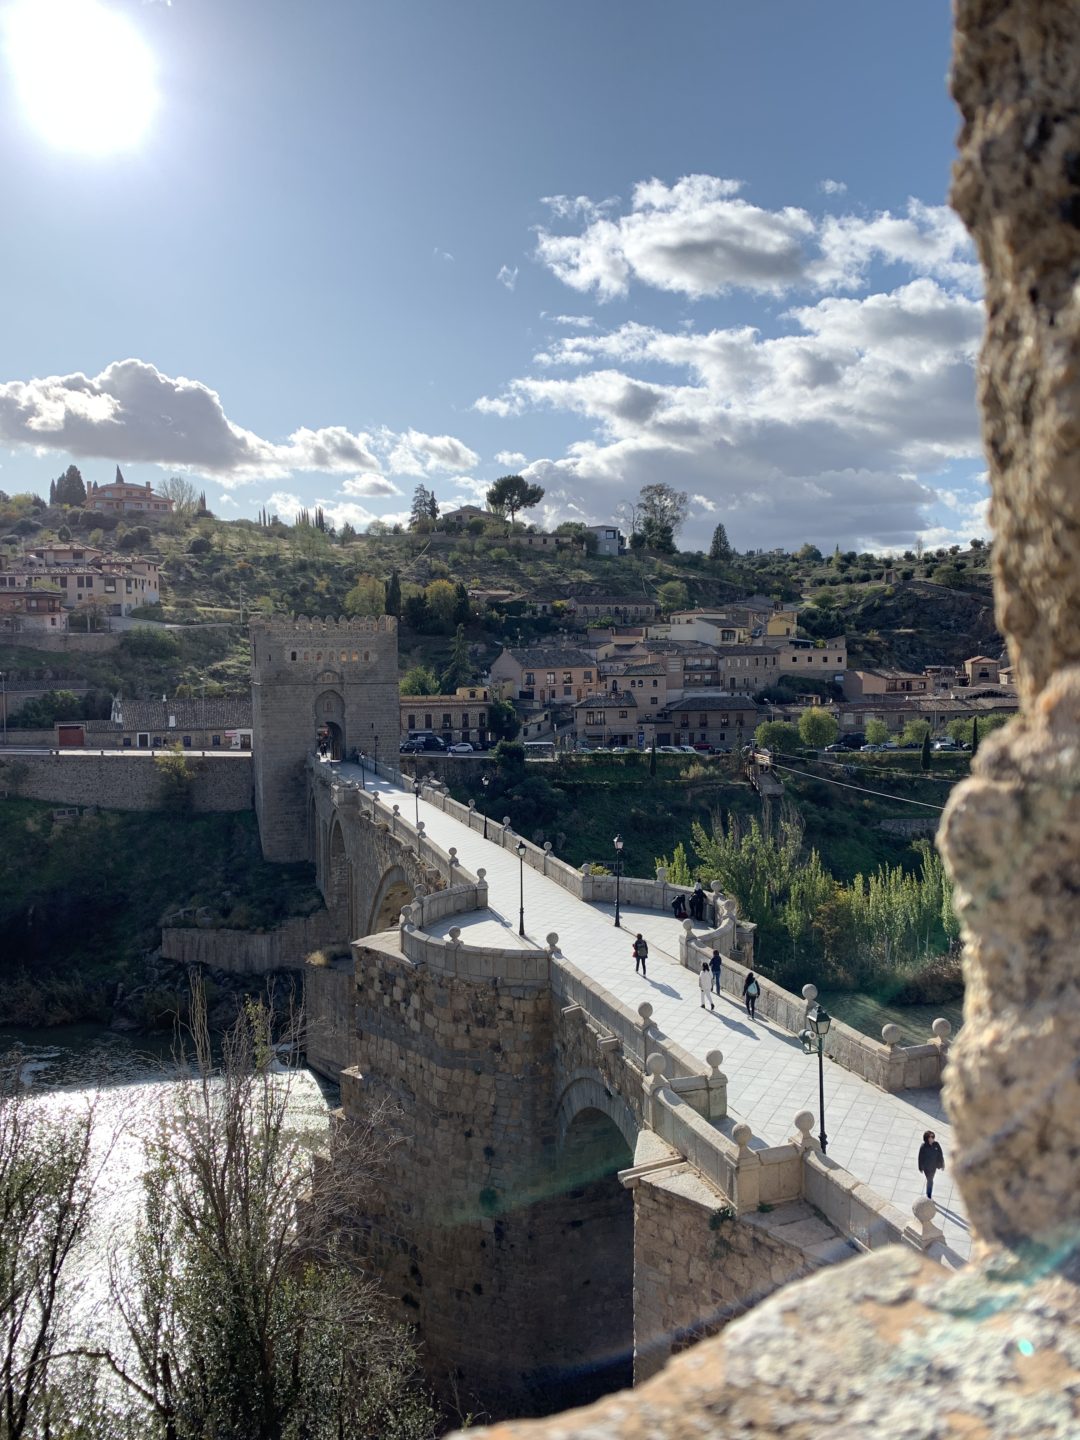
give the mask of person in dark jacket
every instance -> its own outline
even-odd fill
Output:
[[[635,973],[639,970],[643,977],[647,975],[646,964],[648,953],[648,945],[642,934],[638,932],[632,946],[632,950],[635,960]]]
[[[690,917],[696,921],[701,921],[704,916],[706,897],[700,881],[697,882],[689,900]]]
[[[718,950],[714,947],[709,963],[712,979],[712,987],[715,994],[721,994],[721,978],[722,958]]]
[[[923,1141],[918,1154],[918,1168],[925,1178],[927,1198],[932,1198],[934,1178],[937,1171],[943,1171],[945,1167],[942,1148],[933,1131],[926,1131],[923,1137]]]
[[[760,985],[756,976],[753,971],[749,971],[744,979],[743,995],[747,1013],[751,1019],[756,1019],[756,1001],[760,993]]]
[[[680,892],[676,896],[672,904],[673,913],[676,919],[681,920],[687,918],[687,912],[685,898]]]

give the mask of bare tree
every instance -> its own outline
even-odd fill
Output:
[[[67,1280],[76,1248],[88,1229],[94,1180],[103,1160],[92,1158],[93,1109],[56,1118],[25,1097],[20,1085],[17,1060],[8,1059],[0,1069],[0,1440],[51,1436],[70,1407],[60,1374],[72,1357],[61,1348],[71,1293]]]
[[[199,509],[200,493],[193,482],[180,475],[173,475],[163,482],[160,488],[160,493],[173,502],[173,513],[181,518],[187,519],[193,517]]]
[[[434,1432],[435,1415],[416,1379],[415,1353],[404,1331],[384,1315],[376,1284],[361,1270],[351,1238],[358,1207],[387,1145],[395,1143],[381,1115],[335,1134],[335,1157],[313,1173],[311,1156],[289,1113],[295,1078],[277,1066],[271,1014],[265,1006],[250,1002],[225,1041],[221,1065],[213,1063],[204,999],[199,989],[193,993],[191,1075],[180,1084],[150,1146],[143,1210],[131,1254],[113,1268],[113,1296],[131,1341],[131,1355],[103,1355],[139,1399],[161,1440],[199,1440],[214,1433],[235,1440],[421,1440]]]

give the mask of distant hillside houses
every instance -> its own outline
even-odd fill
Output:
[[[91,608],[106,616],[125,616],[138,607],[160,602],[160,566],[156,559],[107,553],[88,545],[57,541],[29,547],[15,559],[8,560],[0,571],[0,596],[23,595],[23,600],[8,600],[2,608],[6,621],[19,620],[20,624],[7,623],[5,628],[66,628],[67,617],[76,610]],[[55,609],[44,605],[47,596],[59,597]],[[50,616],[48,626],[41,623],[42,615]]]
[[[88,488],[83,508],[91,511],[121,515],[134,514],[151,515],[159,518],[172,513],[175,503],[165,496],[153,491],[148,481],[142,487],[125,481],[119,466],[117,466],[115,482],[103,486],[93,481]]]

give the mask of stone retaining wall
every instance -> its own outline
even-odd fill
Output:
[[[308,956],[315,951],[347,945],[347,937],[342,934],[339,917],[321,909],[311,916],[291,918],[271,931],[255,932],[223,928],[167,927],[162,929],[162,953],[166,958],[188,965],[200,965],[234,974],[260,975],[283,970],[303,971]]]
[[[150,753],[123,751],[108,755],[95,755],[63,750],[57,754],[0,755],[0,789],[15,795],[68,805],[86,805],[126,811],[152,811],[161,810],[161,778]],[[186,757],[193,777],[191,790],[192,808],[198,812],[233,812],[252,808],[251,754],[231,754],[222,756]]]

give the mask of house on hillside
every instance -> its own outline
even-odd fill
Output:
[[[655,602],[642,597],[626,596],[574,596],[567,600],[567,607],[575,628],[585,628],[598,624],[635,625],[648,624],[655,619],[657,607]]]
[[[57,589],[21,587],[17,588],[0,588],[0,632],[8,635],[29,630],[37,631],[44,630],[60,632],[67,628],[67,618],[63,611],[63,594]]]
[[[692,744],[709,744],[715,748],[734,749],[751,742],[755,728],[766,713],[749,696],[725,695],[713,691],[685,693],[681,699],[668,705],[672,723],[672,741],[659,743]]]
[[[607,694],[594,695],[578,701],[574,707],[574,724],[577,741],[591,746],[623,746],[637,748],[638,722],[638,702],[635,695],[629,692],[615,691]]]
[[[161,517],[172,513],[175,504],[172,500],[153,491],[148,481],[143,487],[125,481],[119,466],[117,466],[115,482],[101,486],[94,482],[88,487],[84,508],[95,512],[117,514],[136,514]]]
[[[845,698],[852,699],[890,695],[924,695],[932,693],[933,682],[927,674],[915,674],[896,669],[882,667],[872,670],[850,670],[845,672],[843,683]]]
[[[252,746],[252,706],[250,693],[219,697],[171,698],[148,701],[126,701],[114,696],[110,719],[79,722],[59,722],[56,728],[56,744],[62,748],[161,749],[178,745],[193,750],[250,750]]]
[[[596,661],[584,650],[564,645],[546,646],[505,648],[491,665],[489,674],[492,690],[502,698],[550,703],[571,703],[601,688]]]
[[[434,732],[447,746],[461,742],[469,742],[482,749],[491,742],[488,720],[489,688],[482,686],[464,686],[457,689],[453,695],[399,696],[401,736],[403,740],[419,732]]]
[[[590,525],[585,527],[586,531],[596,537],[595,555],[603,557],[616,557],[625,553],[626,549],[626,543],[625,538],[617,527],[609,525]]]

